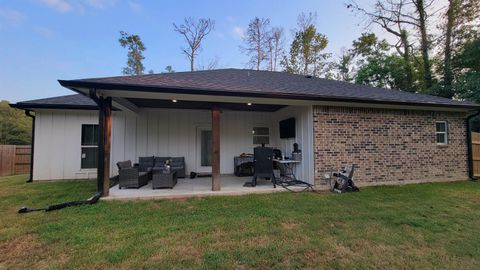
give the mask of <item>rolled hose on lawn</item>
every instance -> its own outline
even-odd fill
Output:
[[[97,203],[101,196],[101,192],[97,192],[95,195],[87,200],[79,201],[72,201],[48,206],[44,208],[31,208],[23,207],[17,211],[21,214],[33,212],[38,211],[45,211],[47,212],[61,209],[72,206],[87,205],[91,205]]]

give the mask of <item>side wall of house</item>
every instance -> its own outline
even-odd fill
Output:
[[[462,113],[363,108],[353,108],[314,106],[313,111],[315,178],[316,184],[324,184],[323,175],[330,170],[336,170],[347,164],[355,164],[355,181],[360,185],[368,185],[386,183],[467,180],[467,171],[466,114]],[[440,145],[436,144],[435,121],[448,121],[448,145]]]
[[[98,124],[98,114],[96,111],[80,110],[37,110],[36,114],[34,159],[33,180],[72,179],[96,178],[96,169],[81,169],[81,124]]]

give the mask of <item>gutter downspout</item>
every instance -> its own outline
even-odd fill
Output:
[[[470,123],[471,119],[479,115],[480,115],[480,111],[478,111],[473,114],[469,115],[466,120],[467,140],[467,146],[468,166],[468,176],[470,180],[478,180],[478,178],[474,176],[473,160],[472,153],[472,146],[471,129],[471,125]]]
[[[25,115],[32,118],[32,122],[31,141],[31,145],[30,164],[30,174],[29,178],[26,182],[28,183],[33,182],[33,173],[34,159],[35,133],[35,125],[36,119],[34,113],[33,115],[31,110],[25,110]]]

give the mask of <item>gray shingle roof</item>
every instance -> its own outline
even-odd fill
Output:
[[[478,108],[480,105],[466,101],[458,101],[440,97],[388,89],[378,88],[339,81],[303,76],[282,72],[258,71],[242,69],[220,69],[216,70],[143,75],[139,76],[126,76],[95,78],[77,80],[59,81],[63,86],[71,88],[80,87],[95,87],[99,89],[118,89],[136,91],[147,91],[218,95],[224,95],[287,98],[298,99],[380,103],[414,105]]]
[[[62,108],[69,109],[67,108],[76,109],[97,109],[96,103],[91,99],[81,94],[75,94],[71,95],[68,95],[48,98],[32,100],[20,102],[13,104],[12,103],[12,107],[21,108]]]

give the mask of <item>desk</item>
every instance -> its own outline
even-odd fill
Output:
[[[294,172],[294,167],[301,161],[296,160],[286,159],[287,160],[277,159],[273,159],[274,162],[276,162],[284,167],[285,171],[284,176],[286,179],[284,180],[291,181],[295,181],[297,180],[295,175]]]
[[[313,185],[297,179],[294,173],[294,167],[301,162],[297,160],[289,160],[273,159],[273,161],[278,163],[278,164],[283,166],[285,170],[284,175],[284,177],[276,181],[280,186],[284,187],[284,188],[293,192],[302,192],[310,189],[311,190],[313,191]],[[299,188],[304,188],[300,190],[298,189],[291,189],[292,186],[301,187]]]

